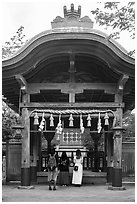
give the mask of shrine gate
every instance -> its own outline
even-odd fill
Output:
[[[127,51],[113,39],[109,39],[105,33],[94,29],[92,20],[87,16],[81,17],[81,6],[76,11],[71,3],[71,9],[64,8],[64,17],[57,16],[51,23],[52,29],[41,33],[35,36],[26,43],[16,54],[2,62],[2,88],[3,94],[17,110],[20,114],[22,118],[21,131],[22,138],[21,171],[21,186],[30,186],[32,182],[37,180],[37,172],[42,171],[46,156],[41,155],[45,147],[50,148],[52,141],[56,143],[56,149],[59,155],[64,150],[68,152],[69,157],[73,157],[77,148],[81,149],[83,155],[88,154],[88,149],[84,143],[87,137],[92,139],[91,144],[94,153],[103,152],[104,163],[107,173],[108,179],[112,171],[112,188],[122,188],[122,134],[123,130],[122,125],[122,118],[123,112],[134,107],[135,75],[135,61],[132,57],[128,56]],[[98,158],[95,155],[94,159]]]

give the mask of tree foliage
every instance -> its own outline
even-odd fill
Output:
[[[130,141],[134,141],[135,139],[135,114],[130,111],[128,111],[124,114],[123,121],[123,126],[125,130],[123,134],[123,141],[128,141],[126,140]]]
[[[94,151],[94,142],[90,134],[89,129],[85,129],[83,134],[82,137],[82,143],[85,148],[86,146],[86,150],[87,149],[90,151]]]
[[[19,115],[13,110],[10,107],[7,100],[6,99],[3,95],[2,100],[2,136],[4,141],[8,136],[12,136],[13,134],[12,124],[13,125],[14,125],[18,123],[20,119]],[[23,39],[25,39],[25,35],[23,33],[24,28],[22,25],[17,31],[15,35],[11,38],[10,37],[10,41],[5,42],[5,45],[2,46],[2,57],[3,59],[11,57],[14,53],[24,45],[26,41]]]
[[[122,6],[123,5],[119,2],[104,2],[104,8],[103,10],[98,8],[94,10],[91,11],[92,14],[96,16],[95,17],[96,23],[100,25],[101,26],[105,26],[107,30],[110,26],[114,31],[116,31],[109,35],[110,38],[119,39],[120,37],[120,32],[124,31],[128,31],[130,34],[130,36],[133,40],[135,37],[135,2],[128,2],[126,5]],[[129,52],[129,55],[133,55],[135,52],[135,50]]]
[[[23,32],[24,28],[22,25],[17,31],[15,35],[9,39],[11,40],[4,43],[6,44],[2,46],[2,57],[3,59],[11,57],[11,56],[17,52],[17,50],[18,50],[26,43],[25,36]]]
[[[8,106],[4,101],[3,99],[2,104],[2,136],[4,141],[7,137],[14,135],[13,134],[12,124],[13,125],[14,125],[18,123],[20,119],[19,115]]]

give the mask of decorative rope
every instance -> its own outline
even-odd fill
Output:
[[[111,110],[110,109],[106,110],[84,110],[78,109],[76,110],[72,109],[60,110],[46,109],[35,109],[29,114],[29,118],[30,117],[32,113],[37,112],[43,113],[58,114],[62,114],[60,115],[67,114],[86,114],[101,113],[108,113],[108,112],[112,113],[115,118],[115,113]]]
[[[98,121],[98,125],[97,130],[98,128],[98,133],[100,133],[102,128],[101,125],[101,121],[100,114],[99,112]]]

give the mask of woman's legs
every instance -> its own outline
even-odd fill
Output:
[[[51,185],[52,184],[50,180],[49,182],[49,190],[52,190]]]
[[[53,190],[56,190],[56,180],[54,180]]]

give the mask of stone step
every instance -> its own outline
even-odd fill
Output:
[[[87,171],[83,171],[83,182],[81,183],[86,184],[106,184],[106,172],[95,172]],[[48,172],[37,172],[37,183],[47,183],[48,181]],[[71,184],[72,177],[72,173],[69,173],[70,183]]]

